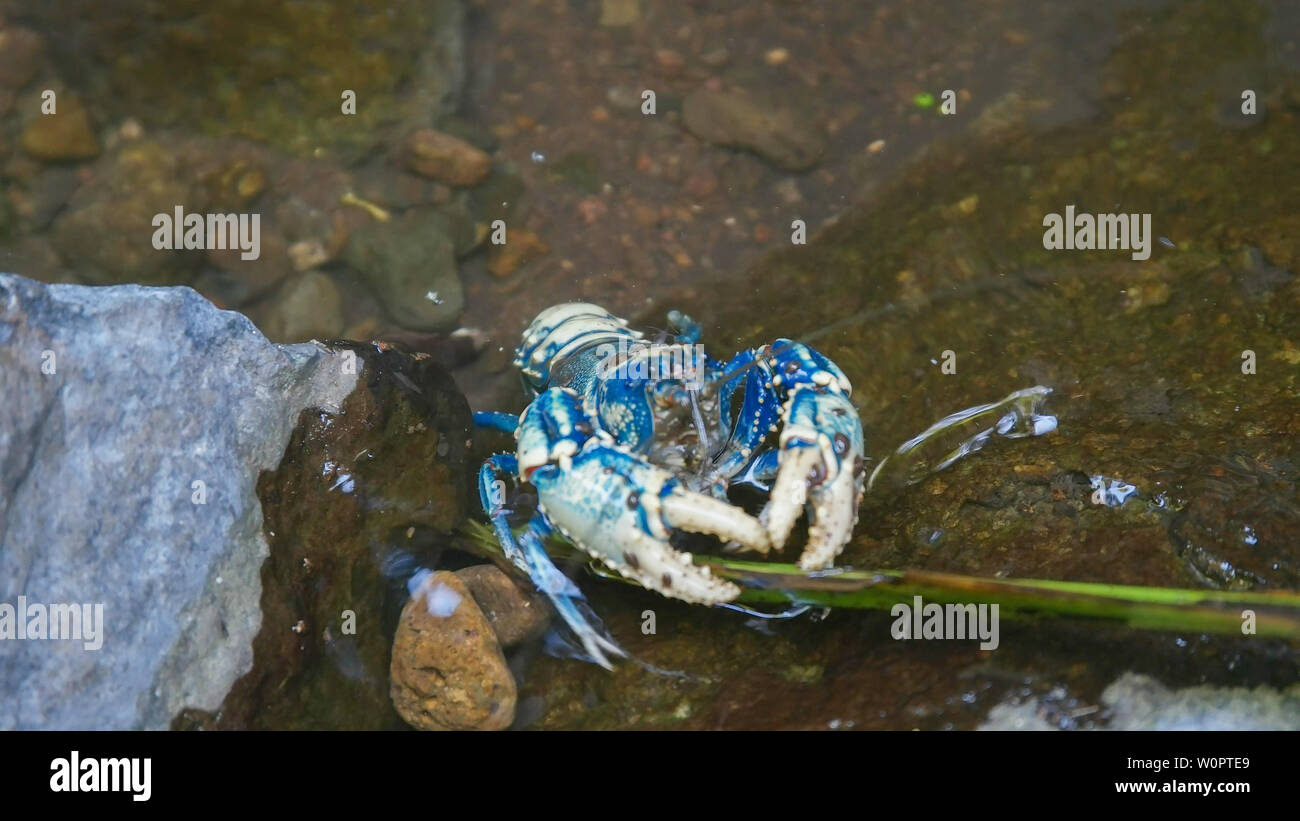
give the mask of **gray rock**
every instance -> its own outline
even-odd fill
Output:
[[[792,171],[806,170],[816,165],[825,151],[825,142],[815,125],[793,111],[754,99],[742,93],[701,88],[688,95],[682,103],[682,119],[686,129],[699,138],[713,144],[750,150],[779,168]]]
[[[1222,687],[1206,685],[1175,689],[1167,687],[1149,676],[1127,672],[1106,687],[1101,696],[1108,730],[1300,730],[1300,683],[1280,690],[1265,686],[1250,687]],[[1044,715],[1037,701],[1005,703],[994,706],[980,729],[1021,731],[1058,729]]]
[[[242,315],[217,309],[189,288],[49,286],[11,275],[0,275],[0,454],[0,603],[102,603],[102,648],[66,640],[0,640],[0,728],[165,728],[183,708],[214,709],[252,662],[252,642],[260,627],[261,565],[268,552],[255,488],[259,472],[277,466],[301,410],[308,408],[336,409],[357,382],[342,356],[312,344],[272,345]]]
[[[455,261],[455,244],[445,217],[431,210],[419,209],[409,211],[386,222],[374,221],[360,227],[351,235],[344,255],[345,261],[363,275],[394,320],[407,329],[424,331],[443,331],[455,329],[464,304],[463,292]]]
[[[206,199],[194,184],[173,144],[141,139],[103,157],[96,163],[94,176],[74,193],[50,226],[50,236],[65,262],[94,284],[112,284],[124,280],[154,285],[171,285],[188,283],[202,257],[196,252],[158,250],[152,245],[153,219],[159,213],[171,214],[179,203],[192,213],[206,213]]]
[[[1124,730],[1300,730],[1300,685],[1292,685],[1282,690],[1266,686],[1236,687],[1197,686],[1178,689],[1170,689],[1149,676],[1127,673],[1108,686],[1101,696],[1111,713],[1109,728]]]
[[[311,270],[290,279],[270,301],[257,318],[259,326],[271,340],[287,342],[297,342],[309,340],[327,340],[339,337],[343,328],[342,297],[330,277],[321,271]]]

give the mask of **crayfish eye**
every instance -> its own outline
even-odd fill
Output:
[[[849,450],[850,442],[847,436],[841,432],[834,435],[833,444],[833,449],[837,456],[842,456]]]
[[[784,369],[787,374],[793,374],[798,371],[800,367],[798,362],[792,360],[787,362]]]
[[[818,463],[812,467],[808,475],[808,486],[815,487],[823,483],[827,474],[826,467],[822,464]]]
[[[579,434],[586,435],[590,435],[592,432],[592,428],[590,424],[584,421],[575,422],[574,428]]]

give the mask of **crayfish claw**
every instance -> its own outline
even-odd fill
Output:
[[[763,553],[767,553],[771,546],[768,534],[758,520],[733,505],[703,494],[679,490],[662,498],[662,511],[666,523],[675,528],[692,532],[716,536],[724,541],[737,543],[742,549]]]
[[[793,390],[782,414],[785,424],[779,439],[779,466],[768,505],[761,518],[774,545],[783,546],[801,512],[807,507],[809,515],[809,539],[798,565],[805,571],[829,567],[851,537],[864,489],[864,441],[859,418],[846,393],[838,391],[823,391],[811,386],[801,386]]]

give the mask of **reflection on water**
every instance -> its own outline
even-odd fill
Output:
[[[880,461],[868,479],[868,491],[882,478],[903,484],[913,484],[931,473],[943,470],[962,458],[982,449],[995,437],[1014,439],[1048,434],[1057,429],[1057,417],[1038,412],[1051,392],[1050,388],[1037,386],[1014,392],[998,402],[982,404],[950,414],[901,445],[892,453]],[[951,450],[943,442],[964,436]],[[922,454],[934,451],[941,453],[928,458]],[[973,428],[982,428],[972,435],[968,432]]]

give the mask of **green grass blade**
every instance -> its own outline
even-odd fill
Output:
[[[696,562],[743,587],[739,601],[748,604],[803,604],[837,608],[889,610],[898,603],[912,604],[917,595],[927,603],[998,604],[1000,616],[1016,619],[1073,618],[1126,624],[1132,628],[1241,635],[1246,611],[1253,611],[1255,635],[1300,640],[1300,594],[1293,592],[1232,592],[1032,579],[996,579],[920,570],[859,570],[848,568],[806,572],[793,565],[696,555]],[[489,527],[474,521],[468,531],[474,546],[482,553],[500,559],[501,552]],[[582,558],[572,546],[555,542],[550,549],[555,558]],[[633,583],[595,567],[599,575]]]

